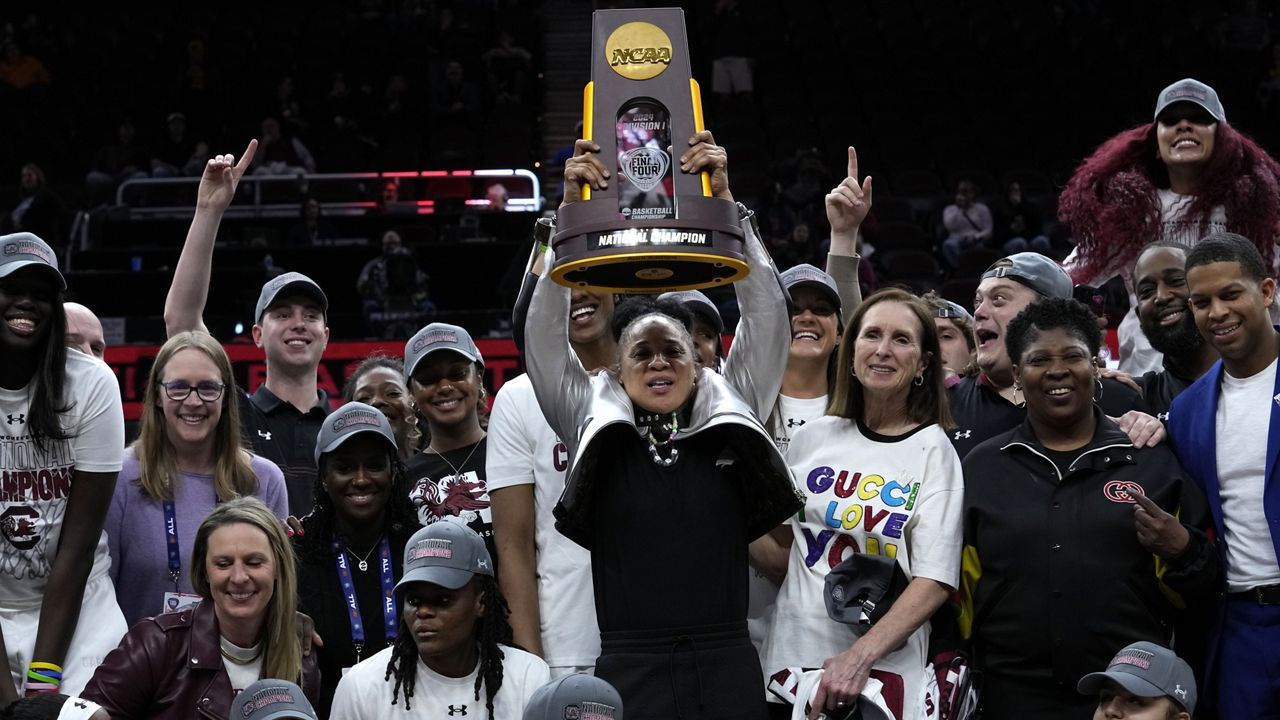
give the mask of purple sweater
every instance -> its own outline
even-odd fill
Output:
[[[131,446],[125,450],[123,462],[105,524],[111,561],[111,574],[119,605],[130,627],[141,619],[159,614],[163,608],[164,593],[174,589],[169,576],[163,502],[144,495],[139,484],[139,463]],[[198,526],[216,504],[213,475],[181,473],[174,487],[174,501],[182,572],[178,581],[180,593],[194,593],[191,583],[191,552]],[[287,517],[287,495],[281,470],[271,461],[255,455],[250,462],[259,484],[258,498],[280,518]]]

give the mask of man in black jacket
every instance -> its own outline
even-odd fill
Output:
[[[1150,371],[1135,380],[1141,388],[1149,410],[1162,420],[1166,419],[1174,398],[1206,372],[1218,358],[1217,353],[1197,331],[1193,314],[1188,304],[1189,291],[1186,281],[1186,248],[1175,243],[1162,241],[1148,246],[1138,257],[1133,274],[1133,283],[1137,300],[1136,312],[1141,329],[1153,348],[1163,354],[1163,368],[1159,371]]]
[[[1012,255],[995,262],[984,274],[975,296],[973,325],[979,374],[965,378],[949,390],[950,409],[958,427],[950,431],[954,447],[962,460],[978,443],[1017,426],[1025,417],[1024,400],[1016,389],[1004,338],[1005,327],[1021,310],[1044,298],[1072,298],[1073,285],[1067,273],[1050,258],[1032,251]],[[1136,446],[1154,445],[1165,436],[1160,422],[1150,415],[1138,392],[1117,380],[1102,378],[1095,400],[1109,417],[1114,417]]]

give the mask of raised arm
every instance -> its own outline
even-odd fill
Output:
[[[757,232],[753,217],[749,216],[740,220],[744,236],[744,254],[750,269],[748,276],[734,284],[740,310],[740,318],[733,343],[723,365],[723,376],[751,406],[760,419],[768,417],[780,389],[790,346],[779,339],[791,336],[787,296],[776,269]],[[682,172],[711,172],[712,196],[732,201],[727,172],[727,155],[724,149],[716,144],[710,131],[701,131],[688,140],[692,147],[680,159]]]
[[[238,164],[233,155],[219,155],[208,161],[198,189],[196,210],[175,270],[173,281],[165,302],[164,315],[167,337],[188,330],[208,331],[203,322],[203,313],[207,300],[215,241],[222,216],[234,197],[240,179],[252,161],[257,148],[257,139],[250,141]]]
[[[585,417],[590,400],[590,378],[569,342],[568,326],[572,291],[551,281],[550,270],[554,265],[552,250],[548,249],[544,257],[542,273],[534,287],[525,323],[525,360],[528,374],[540,407],[551,428],[569,449],[571,456],[576,452],[579,422]],[[609,173],[597,156],[600,146],[581,138],[575,144],[575,156],[565,163],[563,206],[579,200],[585,184],[599,190],[607,185]]]
[[[528,374],[540,407],[549,425],[569,448],[572,455],[576,450],[579,424],[587,413],[591,394],[590,379],[569,342],[568,325],[571,290],[552,281],[549,272],[552,263],[549,250],[546,270],[537,282],[530,302],[525,333],[525,358]]]
[[[512,325],[513,340],[522,361],[524,356],[524,331],[533,289],[544,266],[545,248],[550,245],[552,235],[554,231],[554,222],[548,218],[540,218],[535,224],[533,246],[526,264],[521,283],[513,308]]]
[[[844,317],[850,317],[862,300],[858,274],[859,255],[858,250],[859,228],[872,207],[872,178],[868,175],[859,185],[858,176],[858,160],[855,148],[851,145],[848,149],[848,176],[825,197],[826,214],[831,228],[831,240],[827,259],[826,270],[836,283]]]

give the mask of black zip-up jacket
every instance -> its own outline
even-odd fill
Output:
[[[1072,687],[1086,673],[1105,668],[1115,652],[1133,641],[1146,640],[1167,645],[1180,607],[1207,617],[1221,572],[1216,551],[1203,529],[1211,527],[1206,500],[1166,446],[1139,449],[1095,406],[1096,433],[1061,474],[1026,422],[979,445],[963,461],[966,488],[962,628],[972,639],[976,663],[988,673],[1044,687]],[[1138,544],[1131,493],[1142,492],[1188,527],[1192,540],[1183,555],[1164,562]]]

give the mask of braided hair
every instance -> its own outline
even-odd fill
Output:
[[[502,686],[504,654],[500,645],[514,646],[513,632],[508,620],[509,606],[493,576],[475,575],[472,581],[483,598],[484,611],[476,623],[474,637],[479,647],[479,669],[474,688],[476,701],[480,701],[480,687],[485,686],[485,700],[489,718],[494,716],[494,698]],[[395,678],[391,705],[396,705],[398,696],[403,688],[406,712],[410,709],[410,699],[414,693],[419,656],[417,645],[402,616],[399,633],[392,647],[391,659],[386,667],[385,682]],[[403,593],[398,593],[399,607],[404,608]]]
[[[301,520],[304,532],[292,538],[297,558],[304,561],[327,561],[333,558],[332,541],[335,533],[334,520],[335,508],[323,483],[329,458],[327,454],[322,455],[313,488],[313,506],[311,512]],[[405,465],[396,453],[389,453],[391,464],[391,481],[388,491],[390,495],[384,510],[383,529],[389,536],[403,534],[406,538],[418,529],[419,525],[417,513],[409,499],[409,486]]]

